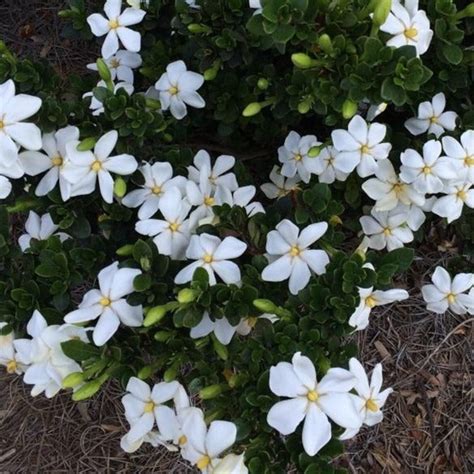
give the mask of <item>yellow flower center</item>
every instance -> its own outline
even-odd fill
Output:
[[[365,305],[370,308],[372,308],[377,305],[377,300],[371,295],[365,299]]]
[[[97,173],[98,172],[102,169],[102,165],[101,161],[96,159],[91,165],[91,170]]]
[[[294,155],[295,162],[296,161],[301,161],[303,157],[302,156],[302,155],[298,153],[299,154]]]
[[[391,229],[387,227],[385,229],[384,227],[383,234],[386,236],[390,236],[392,233]]]
[[[412,27],[411,28],[407,28],[404,32],[404,34],[407,38],[412,40],[415,39],[418,34],[418,30],[416,28]]]
[[[362,147],[361,145],[360,152],[363,154],[368,154],[370,150],[370,149],[367,145],[363,145]]]
[[[247,324],[252,328],[254,328],[257,322],[258,317],[248,317],[246,320]]]
[[[178,443],[181,447],[182,446],[187,443],[187,437],[184,435],[183,435],[178,439]]]
[[[457,197],[464,202],[467,198],[467,193],[463,190],[459,190],[457,193]]]
[[[6,370],[8,374],[12,374],[16,372],[18,366],[16,361],[12,359],[12,360],[9,361],[6,366]]]
[[[438,117],[433,116],[433,117],[430,118],[430,123],[433,124],[437,124],[438,122]]]
[[[376,402],[372,399],[367,399],[365,407],[366,405],[367,410],[374,412],[378,411],[379,408]]]
[[[474,155],[470,155],[472,156],[466,156],[466,158],[464,160],[465,165],[468,166],[474,166]]]
[[[296,257],[300,255],[301,252],[298,246],[292,246],[289,252],[292,257]]]
[[[153,186],[151,189],[152,193],[156,195],[157,195],[161,194],[162,190],[163,189],[159,186]]]
[[[147,402],[144,407],[144,413],[151,413],[154,409],[155,405],[154,402],[150,401],[151,402]]]
[[[113,19],[109,21],[109,27],[112,29],[116,29],[120,26],[118,20],[119,19]]]
[[[209,254],[207,254],[203,257],[203,261],[208,264],[212,263],[213,259],[213,256]]]
[[[447,299],[449,304],[453,304],[455,302],[456,298],[454,294],[453,293],[449,293],[448,295],[447,293]]]
[[[306,394],[308,400],[311,402],[316,402],[319,398],[319,394],[314,390],[310,390],[309,392],[308,390],[307,396]]]
[[[51,160],[53,165],[58,167],[62,166],[63,162],[63,158],[59,155],[55,155]]]
[[[180,224],[175,222],[169,225],[169,229],[173,232],[177,232],[179,229],[180,228]]]
[[[202,470],[206,469],[209,465],[211,461],[211,459],[209,456],[205,455],[199,459],[196,465],[198,469]]]
[[[396,194],[397,196],[401,193],[403,192],[405,185],[402,183],[397,183],[395,184],[394,184],[392,189]]]
[[[175,95],[178,94],[179,91],[177,87],[175,86],[173,86],[169,88],[168,91],[171,95]]]
[[[204,204],[207,206],[213,206],[215,202],[215,199],[213,197],[207,196],[204,199]]]
[[[120,61],[117,59],[115,58],[111,60],[110,63],[111,68],[118,68],[120,65]]]
[[[424,166],[422,170],[422,172],[426,175],[431,174],[432,172],[432,171],[431,167],[427,166]]]
[[[105,307],[110,306],[111,302],[111,300],[107,297],[102,297],[99,302],[101,305]]]
[[[5,125],[3,121],[4,120],[0,120],[0,130],[2,130],[3,129]]]

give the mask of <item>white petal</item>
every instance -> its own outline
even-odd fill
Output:
[[[303,396],[307,393],[308,388],[304,386],[294,370],[292,364],[285,362],[281,362],[270,368],[270,372],[269,385],[272,392],[276,395],[286,397],[292,397]]]
[[[305,452],[310,456],[316,455],[320,450],[323,447],[330,441],[332,435],[331,430],[331,425],[327,417],[319,408],[316,404],[310,402],[303,428],[302,439]]]
[[[272,427],[279,431],[281,434],[286,435],[293,433],[304,418],[306,409],[308,403],[305,398],[300,397],[279,402],[272,406],[267,416],[267,423]]]
[[[227,421],[212,421],[209,427],[205,443],[207,452],[212,459],[218,456],[224,451],[234,444],[236,438],[237,430],[235,424]]]

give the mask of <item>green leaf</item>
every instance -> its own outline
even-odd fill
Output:
[[[62,350],[66,356],[78,362],[81,362],[88,359],[100,357],[100,350],[96,347],[91,344],[86,343],[80,340],[70,340],[65,342],[61,343]]]

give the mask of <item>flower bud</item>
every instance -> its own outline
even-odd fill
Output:
[[[320,146],[313,146],[308,152],[308,156],[311,158],[316,158],[321,153],[322,147]]]
[[[150,98],[146,98],[145,102],[147,107],[150,109],[157,110],[161,110],[161,102],[158,100]]]
[[[298,111],[300,114],[304,114],[308,113],[311,107],[311,104],[309,100],[304,100],[298,104]]]
[[[278,307],[271,301],[267,299],[257,299],[253,301],[253,305],[259,310],[262,312],[267,313],[275,313],[278,309]]]
[[[104,382],[107,380],[108,376],[104,374],[100,377],[85,384],[72,394],[72,401],[81,401],[89,398],[96,394],[100,389]]]
[[[223,389],[221,385],[217,384],[213,385],[211,385],[204,388],[200,390],[199,395],[199,397],[203,400],[213,399],[219,395],[223,392]]]
[[[154,335],[154,339],[159,342],[167,342],[170,338],[172,335],[173,334],[169,331],[159,331]]]
[[[331,54],[333,51],[333,47],[331,39],[328,34],[324,34],[322,35],[321,35],[318,41],[318,43],[322,50],[327,54]]]
[[[170,382],[175,380],[178,372],[179,366],[180,365],[176,363],[172,363],[174,364],[170,367],[164,372],[163,379],[166,382]]]
[[[168,311],[165,305],[159,305],[161,306],[156,306],[152,308],[148,311],[144,320],[143,325],[145,327],[149,327],[161,321]]]
[[[23,212],[28,210],[37,208],[37,207],[39,203],[37,199],[36,198],[28,197],[20,197],[12,206],[8,206],[7,209],[8,213],[14,213]]]
[[[242,113],[243,117],[251,117],[256,115],[259,114],[262,109],[261,105],[257,102],[249,103]]]
[[[205,33],[210,31],[209,27],[206,26],[206,25],[194,23],[192,23],[188,25],[188,31],[194,34]]]
[[[125,245],[116,250],[116,254],[120,256],[129,256],[133,254],[134,245],[132,244],[128,244],[126,245]]]
[[[455,17],[457,18],[455,19],[461,19],[469,17],[474,17],[474,2],[471,2],[467,7],[457,13]]]
[[[93,137],[88,137],[81,141],[76,148],[79,151],[88,151],[94,148],[94,147],[96,143],[96,139]]]
[[[303,53],[296,53],[292,54],[291,59],[293,63],[297,68],[302,69],[306,69],[314,67],[316,65],[316,61],[309,57],[307,54]]]
[[[342,114],[345,119],[349,119],[353,117],[356,114],[358,106],[357,103],[349,99],[346,99],[343,104],[342,109]]]
[[[218,71],[218,70],[212,67],[210,68],[205,70],[203,74],[205,82],[206,81],[211,81],[215,79],[217,75]]]
[[[329,224],[332,226],[341,225],[342,223],[342,221],[339,216],[335,215],[334,215],[329,218]]]
[[[260,78],[257,83],[257,87],[261,90],[266,90],[269,86],[269,81],[265,78]]]
[[[139,379],[144,380],[145,380],[151,376],[153,372],[154,371],[152,366],[151,365],[147,365],[140,369],[137,375]]]
[[[216,353],[219,357],[221,359],[225,361],[228,359],[228,348],[215,338],[213,338],[213,346]]]
[[[372,21],[373,19],[373,24],[379,27],[384,24],[387,19],[391,9],[392,4],[392,0],[379,0],[374,10],[373,16]]]
[[[196,300],[199,295],[199,291],[191,289],[192,288],[187,288],[180,290],[177,296],[177,301],[181,304],[185,304],[190,303]]]
[[[114,194],[119,198],[120,198],[124,197],[127,191],[127,184],[125,180],[121,177],[117,177],[115,180],[114,185]]]
[[[64,378],[62,382],[62,387],[66,389],[69,388],[73,388],[84,382],[84,374],[81,372],[73,372]]]
[[[100,77],[106,82],[110,82],[112,80],[110,71],[107,65],[103,59],[99,58],[100,59],[97,59],[96,63]]]

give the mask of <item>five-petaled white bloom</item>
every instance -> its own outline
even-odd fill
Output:
[[[302,137],[295,131],[291,131],[285,140],[284,145],[278,148],[278,156],[279,160],[282,164],[281,175],[291,178],[298,175],[304,183],[310,182],[311,174],[316,174],[316,161],[314,157],[309,156],[310,149],[321,145],[316,136],[310,135]]]
[[[392,164],[389,160],[383,160],[379,165],[375,173],[376,177],[368,180],[362,184],[362,188],[369,197],[376,201],[374,208],[378,211],[388,211],[394,209],[400,203],[407,205],[414,204],[421,207],[425,202],[425,196],[417,191],[412,184],[403,182],[396,173]]]
[[[99,319],[93,331],[93,341],[98,346],[105,344],[115,333],[121,323],[131,327],[138,327],[142,325],[143,319],[143,311],[142,306],[132,306],[126,302],[125,297],[134,291],[133,281],[136,276],[141,274],[141,270],[129,268],[119,268],[117,261],[100,271],[98,275],[99,289],[92,289],[85,294],[78,309],[67,314],[63,319],[68,323],[80,323]]]
[[[92,91],[83,94],[82,98],[91,98],[90,106],[89,107],[92,111],[92,116],[98,116],[104,113],[105,109],[103,103],[96,97]],[[119,82],[114,85],[113,93],[116,94],[119,89],[122,89],[126,91],[128,95],[132,95],[134,91],[134,85],[126,82]],[[100,80],[95,87],[101,87],[106,88],[107,86],[104,80]]]
[[[118,133],[114,130],[107,133],[100,138],[95,145],[94,151],[77,151],[78,141],[70,142],[66,145],[66,151],[68,159],[63,168],[63,174],[66,179],[73,184],[70,196],[86,195],[92,193],[95,189],[98,178],[101,195],[106,203],[112,203],[114,183],[111,173],[122,175],[127,175],[131,174],[136,170],[138,165],[134,157],[128,154],[123,154],[115,156],[110,156],[117,143],[118,137]]]
[[[42,102],[40,98],[24,94],[15,95],[15,84],[11,79],[0,85],[0,174],[10,175],[3,172],[4,167],[7,171],[10,166],[15,166],[18,158],[18,145],[28,150],[40,150],[42,143],[41,134],[40,130],[35,124],[22,122],[37,113],[41,106]],[[10,176],[13,178],[19,177],[23,174],[19,176]]]
[[[308,226],[300,232],[299,228],[289,220],[285,219],[276,226],[276,230],[270,231],[267,237],[266,248],[271,263],[265,267],[262,273],[262,280],[276,282],[283,281],[289,278],[289,288],[291,293],[295,295],[307,285],[310,279],[312,271],[318,275],[325,273],[325,268],[329,262],[329,258],[326,252],[309,248],[327,231],[328,226],[326,222],[315,223]]]
[[[461,162],[447,157],[440,157],[442,150],[441,142],[434,140],[430,140],[423,145],[423,156],[413,149],[408,149],[401,154],[401,159],[402,165],[400,169],[400,178],[407,183],[412,183],[416,191],[420,193],[436,194],[442,191],[445,185],[445,181],[449,181],[458,177],[461,170]]]
[[[418,116],[407,120],[404,125],[412,134],[416,136],[426,132],[434,134],[438,138],[447,130],[451,131],[455,130],[457,114],[451,111],[444,112],[446,104],[446,99],[444,93],[438,93],[433,97],[431,103],[430,101],[422,102],[418,108]]]
[[[387,45],[397,48],[407,45],[415,46],[418,56],[423,54],[428,50],[434,32],[430,29],[430,22],[425,12],[418,9],[418,0],[405,0],[404,7],[399,0],[392,0],[391,11],[385,23],[381,25],[380,30],[393,36],[388,42],[387,40]]]
[[[152,165],[148,163],[144,163],[139,169],[144,178],[144,183],[141,189],[133,190],[122,199],[122,202],[125,206],[133,208],[140,206],[138,213],[139,219],[148,219],[158,211],[160,200],[169,189],[177,188],[185,194],[186,179],[182,176],[173,177],[173,169],[170,163],[166,162],[157,162]]]
[[[19,158],[27,175],[34,176],[47,171],[36,187],[35,194],[38,196],[43,196],[51,192],[59,181],[59,185],[62,199],[65,201],[70,198],[71,184],[64,177],[62,173],[63,166],[67,160],[66,147],[67,143],[79,140],[79,128],[72,126],[68,126],[53,133],[44,134],[42,148],[45,153],[34,151],[25,151],[19,154]]]
[[[141,37],[140,33],[130,29],[129,26],[137,24],[141,22],[146,12],[140,9],[132,8],[126,8],[122,13],[122,0],[107,0],[104,5],[104,10],[106,18],[102,15],[97,13],[88,16],[87,21],[93,34],[98,37],[107,35],[103,44],[101,52],[104,59],[108,59],[118,51],[119,47],[119,39],[126,50],[133,52],[138,52],[141,48]]]
[[[159,96],[162,108],[162,110],[170,110],[173,116],[178,120],[183,119],[187,114],[187,109],[186,104],[196,108],[202,108],[206,105],[204,99],[199,95],[197,91],[204,83],[204,77],[196,72],[188,71],[184,62],[179,60],[168,65],[165,72],[155,84],[155,88],[159,91]]]
[[[230,261],[241,256],[248,247],[245,243],[233,237],[227,237],[222,240],[218,237],[204,233],[199,235],[193,235],[186,251],[186,257],[195,261],[184,268],[175,276],[175,284],[182,284],[191,281],[195,270],[199,267],[203,268],[208,272],[210,285],[216,284],[215,272],[226,284],[238,284],[241,279],[241,273],[239,267],[235,263]]]
[[[267,423],[284,435],[288,435],[294,432],[300,423],[304,420],[302,435],[303,446],[306,453],[310,456],[314,456],[331,438],[331,426],[328,417],[343,428],[359,429],[362,423],[348,392],[354,387],[356,379],[349,371],[341,368],[331,368],[322,379],[318,382],[314,365],[309,358],[298,352],[293,355],[291,364],[287,362],[281,362],[271,367],[269,384],[272,392],[277,395],[289,399],[277,403],[271,408],[267,416]]]
[[[410,296],[406,290],[398,289],[393,289],[384,291],[380,290],[374,290],[373,287],[367,288],[358,287],[359,293],[360,303],[349,319],[349,325],[356,328],[357,331],[365,329],[369,323],[369,317],[372,309],[376,306],[388,304],[398,301],[401,301],[406,299]]]
[[[285,196],[299,189],[298,184],[300,181],[299,177],[296,175],[292,178],[287,178],[282,175],[279,166],[274,166],[269,176],[271,182],[262,184],[260,188],[267,198],[272,199],[277,199]]]
[[[46,240],[53,235],[57,235],[62,242],[70,237],[68,235],[61,232],[55,233],[58,227],[53,221],[49,213],[45,214],[40,217],[36,212],[30,210],[25,226],[26,233],[21,235],[18,240],[20,247],[23,252],[30,247],[31,239],[42,240]]]
[[[424,285],[422,288],[422,294],[424,299],[427,304],[427,309],[436,313],[441,314],[446,312],[448,308],[456,314],[462,315],[467,313],[474,314],[474,292],[467,293],[474,285],[474,274],[470,273],[459,273],[452,279],[446,270],[439,266],[435,270],[432,276],[432,280],[433,284]]]
[[[174,259],[179,260],[183,259],[190,239],[190,232],[188,215],[191,208],[190,204],[182,199],[181,192],[176,188],[170,188],[159,201],[159,209],[164,219],[150,219],[138,221],[135,227],[138,233],[154,237],[153,241],[157,247],[159,253],[169,256]]]
[[[356,406],[363,423],[368,426],[373,426],[381,422],[383,418],[382,409],[389,395],[394,391],[391,387],[381,391],[383,381],[382,372],[382,365],[378,364],[374,367],[369,384],[368,377],[361,363],[356,358],[351,358],[349,362],[349,369],[356,379],[355,388],[357,395],[350,395]],[[359,429],[346,429],[339,439],[344,440],[350,439],[358,433]]]
[[[354,165],[355,161],[346,158],[344,154],[339,152],[332,146],[328,146],[323,149],[319,155],[315,158],[316,164],[315,163],[316,173],[318,176],[319,182],[330,184],[336,180],[341,181],[345,181],[349,175],[354,169]]]
[[[142,60],[140,54],[125,50],[120,50],[107,59],[105,61],[110,71],[112,80],[116,79],[121,82],[130,84],[134,84],[134,75],[133,70],[141,66]],[[94,71],[98,70],[96,63],[87,64],[87,68]]]
[[[445,196],[439,198],[434,204],[432,208],[432,212],[442,217],[447,218],[448,224],[460,218],[461,216],[464,205],[470,208],[474,208],[474,189],[472,183],[458,182],[452,182],[445,186],[442,192]]]
[[[474,183],[474,130],[468,130],[462,134],[459,141],[451,137],[443,137],[442,142],[444,151],[448,157],[461,163],[461,168],[465,175],[464,178],[473,185]]]
[[[6,334],[0,334],[0,366],[4,366],[8,374],[15,374],[19,375],[23,373],[26,369],[27,365],[17,358],[16,351],[14,345],[15,335],[13,330]],[[4,330],[5,326],[7,326],[7,322],[0,321],[0,330]]]
[[[349,173],[357,167],[357,173],[362,177],[367,177],[375,173],[380,162],[388,157],[392,147],[391,143],[382,143],[386,135],[386,126],[379,123],[372,123],[368,125],[366,121],[360,116],[356,114],[349,123],[347,131],[342,129],[334,130],[331,135],[334,146],[340,156],[338,158],[339,168],[346,173]]]

